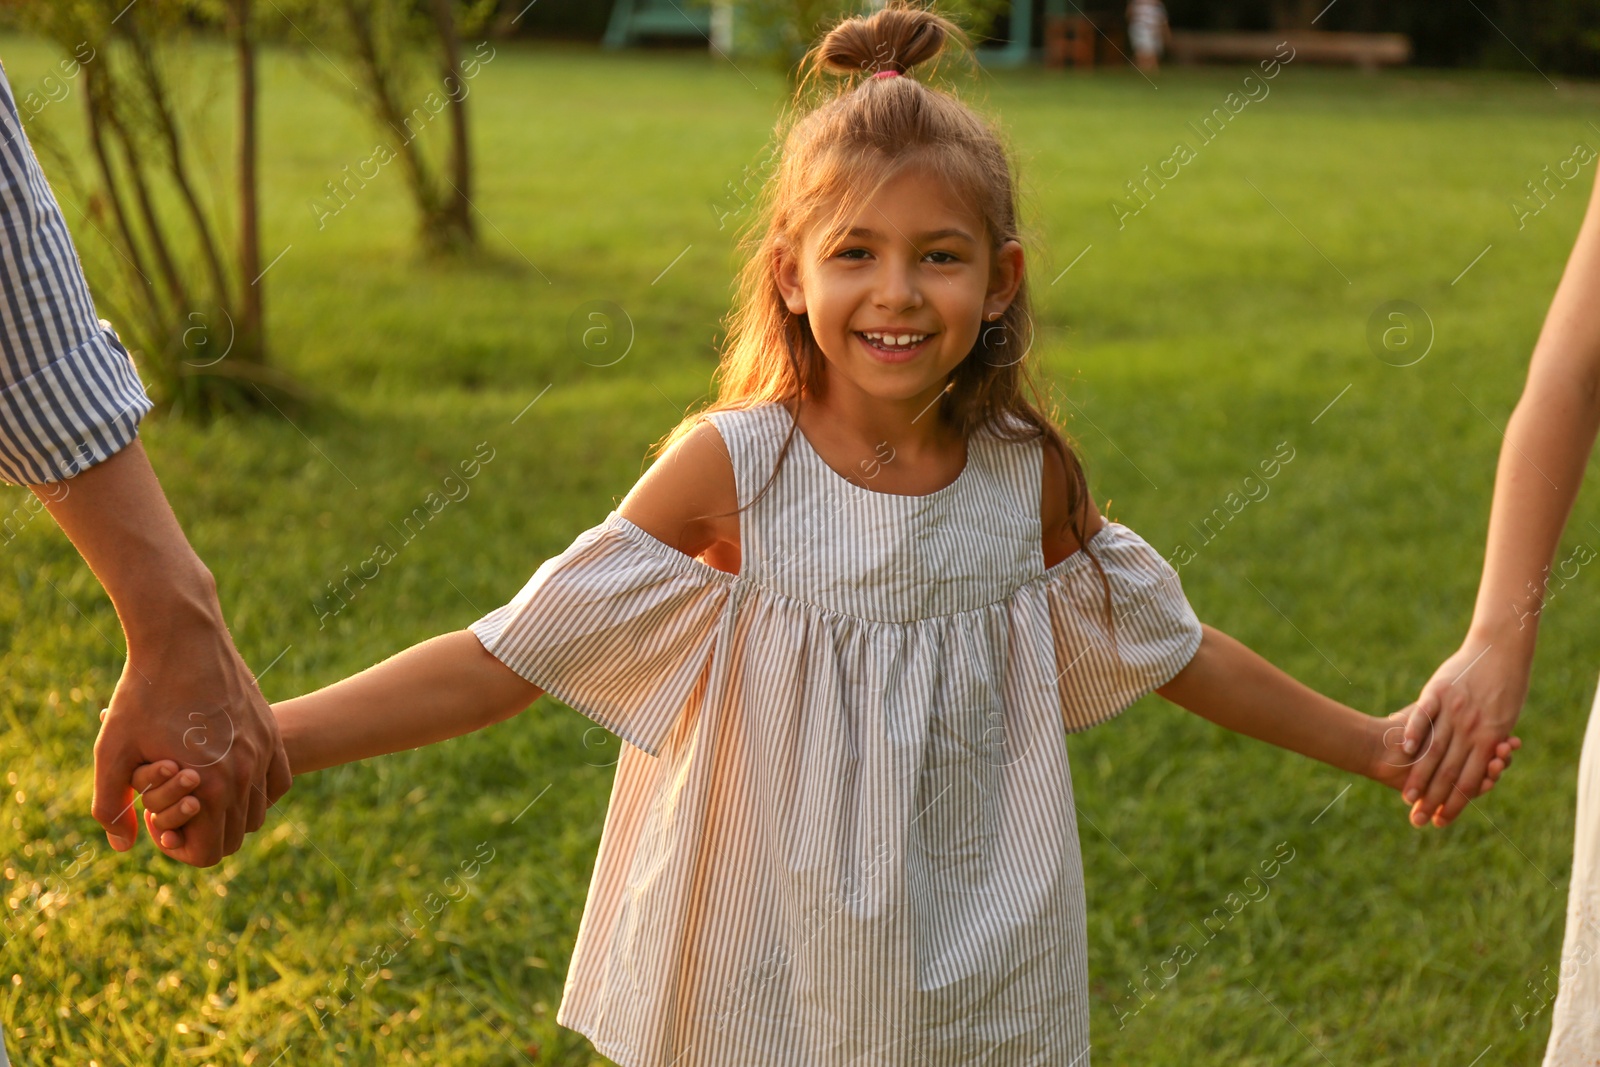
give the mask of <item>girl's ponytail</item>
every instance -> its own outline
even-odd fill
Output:
[[[866,81],[887,82],[895,79],[872,77],[887,71],[902,75],[936,57],[951,40],[970,53],[970,41],[960,27],[947,18],[915,5],[911,0],[890,0],[887,6],[869,16],[843,16],[802,59],[806,74],[800,86],[804,87],[825,73],[859,84]]]

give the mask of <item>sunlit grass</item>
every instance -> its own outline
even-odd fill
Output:
[[[1372,714],[1403,705],[1460,638],[1473,603],[1499,437],[1592,182],[1592,164],[1521,229],[1510,201],[1581,141],[1600,146],[1594,87],[1517,77],[1320,71],[1290,64],[1207,145],[1188,128],[1240,86],[1245,70],[1164,71],[1156,89],[1132,72],[1080,78],[1030,71],[994,75],[982,91],[1021,156],[1041,363],[1082,446],[1097,501],[1165,552],[1194,548],[1181,574],[1196,611],[1311,685]],[[462,626],[510,597],[540,562],[600,520],[641,473],[645,448],[707,391],[733,266],[728,186],[759,167],[778,102],[776,77],[683,54],[622,56],[503,45],[473,85],[485,262],[444,266],[416,263],[400,175],[387,168],[320,229],[313,202],[377,137],[303,60],[273,53],[263,62],[264,256],[288,250],[266,278],[270,340],[281,363],[322,392],[326,405],[306,419],[147,424],[142,432],[188,534],[216,573],[237,642],[274,700],[331,682],[427,636]],[[206,872],[179,868],[149,849],[115,855],[88,815],[95,720],[121,669],[121,639],[107,599],[47,516],[38,516],[4,547],[15,582],[0,589],[7,939],[0,953],[0,1025],[18,1064],[598,1064],[586,1041],[553,1023],[594,857],[619,742],[550,700],[477,736],[302,778],[241,852]],[[1576,756],[1600,661],[1588,571],[1549,602],[1517,764],[1490,801],[1446,833],[1412,831],[1394,795],[1212,727],[1154,698],[1071,743],[1088,884],[1095,1062],[1164,1065],[1403,1064],[1534,1063],[1549,1026],[1528,988],[1556,969],[1570,856]],[[1403,298],[1426,310],[1434,340],[1422,362],[1400,368],[1375,358],[1366,337],[1373,310]],[[568,342],[572,318],[594,300],[623,308],[625,359],[602,368]],[[394,527],[481,445],[494,450],[469,489],[408,539]],[[1183,138],[1197,154],[1119,230],[1112,200]],[[1194,529],[1285,443],[1294,457],[1213,539]],[[384,541],[399,550],[380,575],[330,615],[328,590]],[[37,43],[5,40],[0,55],[19,93],[55,61]],[[1600,508],[1580,498],[1564,547],[1600,543]],[[43,118],[70,137],[81,101],[73,95]],[[67,210],[86,258],[99,238]],[[420,908],[429,917],[414,940],[397,924]],[[1194,957],[1162,985],[1180,942]],[[1291,852],[1268,882],[1245,880]],[[433,915],[427,901],[468,888]],[[27,501],[7,489],[0,514]]]

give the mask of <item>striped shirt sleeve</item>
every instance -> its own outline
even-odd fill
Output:
[[[64,480],[113,455],[130,444],[151,404],[129,354],[108,322],[97,317],[77,255],[60,210],[24,132],[9,83],[0,70],[0,479],[19,484],[38,484]]]
[[[1110,589],[1111,628],[1106,627],[1106,594],[1099,573],[1082,549],[1047,572],[1043,593],[1049,612],[1056,651],[1057,687],[1068,732],[1077,732],[1105,722],[1172,679],[1193,657],[1202,640],[1201,624],[1183,592],[1177,571],[1149,544],[1122,524],[1109,522],[1087,542],[1104,569]]]
[[[656,756],[685,709],[701,691],[736,577],[692,558],[653,537],[613,510],[601,524],[582,532],[562,554],[545,560],[511,601],[479,619],[469,627],[484,647],[519,675],[651,756]]]

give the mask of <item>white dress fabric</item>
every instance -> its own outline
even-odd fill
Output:
[[[1167,21],[1167,14],[1161,0],[1134,0],[1128,5],[1127,18],[1129,41],[1134,52],[1156,53],[1160,51],[1163,40],[1162,30]]]
[[[1600,1064],[1600,690],[1598,690],[1588,720],[1579,763],[1574,854],[1566,912],[1566,922],[1550,1034],[1542,1067],[1595,1067]],[[1525,1015],[1537,1015],[1543,993],[1539,988],[1531,988],[1536,998],[1526,1005],[1519,1001],[1519,1028]],[[1548,975],[1539,985],[1547,990],[1550,984]]]
[[[974,433],[960,477],[931,495],[894,495],[864,488],[831,469],[798,429],[767,493],[740,516],[741,573],[728,574],[659,541],[614,511],[541,566],[514,599],[472,624],[484,646],[519,674],[625,740],[557,1020],[624,1067],[1088,1067],[1085,895],[1065,735],[1105,721],[1174,676],[1197,651],[1202,632],[1173,568],[1128,527],[1108,522],[1088,542],[1107,574],[1115,634],[1104,630],[1105,591],[1085,551],[1044,568],[1040,515],[1042,443]],[[793,419],[780,403],[707,413],[731,453],[741,507],[767,482]]]

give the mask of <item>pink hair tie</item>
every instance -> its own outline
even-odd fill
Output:
[[[877,72],[872,76],[874,79],[891,77],[895,76],[899,76],[900,72],[892,69]]]

